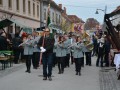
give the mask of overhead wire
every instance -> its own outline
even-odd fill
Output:
[[[105,6],[97,7],[90,7],[84,6],[74,5],[70,5],[62,4],[65,6],[72,7],[76,7],[89,8],[103,8]],[[115,7],[108,7],[111,8],[117,8]]]

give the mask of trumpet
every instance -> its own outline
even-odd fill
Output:
[[[81,42],[77,42],[72,44],[71,44],[67,47],[70,48],[77,45],[77,44]]]

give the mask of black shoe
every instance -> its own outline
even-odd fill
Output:
[[[118,77],[118,80],[120,80],[120,74]]]
[[[28,72],[28,70],[24,71],[27,72]]]
[[[79,76],[81,76],[81,72],[79,72]]]
[[[50,77],[48,77],[50,82],[51,80],[52,82],[52,78]]]
[[[61,74],[61,71],[59,71],[58,74]]]
[[[63,75],[64,71],[64,70],[62,70],[61,72]]]
[[[37,69],[37,67],[33,67],[33,69]]]
[[[31,73],[30,69],[28,72],[29,73]]]
[[[78,75],[78,72],[76,72],[76,75]]]
[[[43,77],[43,80],[47,80],[47,77]]]

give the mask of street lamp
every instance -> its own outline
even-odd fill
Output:
[[[98,10],[99,11],[103,11],[104,13],[105,14],[106,14],[107,8],[107,7],[106,5],[104,10],[102,9],[96,9],[96,10],[95,14],[99,14]]]
[[[106,5],[104,10],[102,9],[96,9],[96,10],[95,14],[99,14],[98,10],[99,11],[100,11],[104,12],[104,16],[105,15],[107,11],[107,7]],[[105,24],[103,19],[103,23],[102,30],[105,30]]]
[[[98,10],[99,11],[100,10],[104,12],[105,14],[105,10],[99,9],[97,9],[95,13],[95,14],[99,14]]]

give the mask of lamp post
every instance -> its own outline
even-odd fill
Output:
[[[100,11],[104,12],[104,16],[105,15],[107,11],[107,7],[106,5],[104,10],[102,9],[96,9],[96,10],[95,14],[99,14],[98,10],[99,11]],[[105,31],[105,24],[103,19],[103,23],[102,30]]]
[[[96,9],[96,10],[95,14],[99,14],[98,10],[99,11],[103,11],[105,15],[107,11],[107,7],[106,5],[104,10],[102,9]]]

